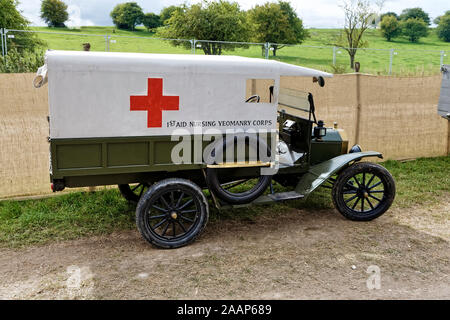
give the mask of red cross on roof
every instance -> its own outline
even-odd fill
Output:
[[[148,78],[148,92],[146,96],[130,96],[130,111],[147,111],[147,124],[148,128],[155,127],[162,127],[162,110],[179,110],[179,96],[163,96],[163,78]]]

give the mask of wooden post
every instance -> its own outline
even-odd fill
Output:
[[[450,119],[446,122],[448,123],[447,128],[447,136],[448,134],[447,141],[447,156],[450,156]]]
[[[256,79],[252,79],[251,82],[251,95],[255,95],[256,93]]]
[[[355,134],[355,144],[359,144],[360,135],[360,131],[361,111],[361,95],[360,78],[361,74],[359,73],[355,73],[356,79],[356,113]]]

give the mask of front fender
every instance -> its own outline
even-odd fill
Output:
[[[353,161],[358,161],[363,158],[370,157],[374,157],[383,158],[381,153],[373,151],[369,151],[365,152],[358,152],[341,155],[326,161],[313,166],[304,174],[298,183],[295,190],[296,192],[304,195],[305,197],[326,181],[333,175],[348,164]]]

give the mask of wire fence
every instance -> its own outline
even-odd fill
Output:
[[[206,54],[234,55],[258,58],[271,59],[337,73],[351,72],[349,58],[345,48],[330,46],[316,46],[270,43],[239,42],[217,41],[190,39],[168,39],[145,36],[127,36],[112,34],[90,34],[74,32],[53,32],[26,30],[19,30],[0,28],[1,47],[3,57],[7,55],[11,47],[27,46],[16,39],[23,37],[24,33],[33,33],[43,40],[47,49],[60,50],[84,50],[85,44],[89,44],[89,51],[126,52],[155,53]],[[438,73],[442,65],[450,63],[449,50],[391,49],[361,48],[357,50],[355,61],[361,64],[361,72],[376,74],[401,75],[434,74]]]

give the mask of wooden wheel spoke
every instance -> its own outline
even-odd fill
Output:
[[[356,177],[357,176],[354,176],[352,177],[355,182],[357,183],[358,187],[361,187],[361,185]]]
[[[185,208],[193,202],[193,199],[191,199],[186,202],[180,207],[177,209],[181,210]]]
[[[152,207],[159,211],[167,213],[169,211],[167,210],[155,205],[152,205]]]
[[[370,190],[376,187],[381,184],[382,184],[382,181],[377,182],[379,183],[374,184],[374,185],[369,187],[368,189]]]
[[[371,175],[373,176],[371,177],[366,185],[366,186],[370,186],[370,185],[375,177],[375,175]]]
[[[353,205],[351,209],[354,210],[356,206],[359,202],[360,198],[358,196],[358,198]]]
[[[352,197],[344,201],[347,203],[353,200],[359,196],[356,195]]]
[[[165,213],[164,215],[160,215],[154,216],[149,217],[149,219],[153,220],[154,219],[158,219],[166,217]]]
[[[369,193],[369,197],[370,197],[378,201],[379,202],[381,202],[381,199],[378,198],[370,194]]]
[[[193,221],[195,220],[186,217],[182,215],[180,215],[180,218],[191,223],[195,222]]]
[[[161,235],[164,236],[165,235],[170,224],[170,222],[168,222],[163,231]]]
[[[171,207],[168,203],[163,196],[162,194],[160,197],[160,198],[165,207],[170,210],[171,208]]]
[[[143,183],[142,186],[141,190],[139,194],[139,199],[141,197],[144,191],[145,187],[145,186]]]
[[[182,215],[183,214],[194,213],[198,211],[195,209],[191,209],[193,210],[188,210],[180,211]]]
[[[187,232],[185,226],[180,222],[182,221],[177,220],[176,221],[181,228],[182,228],[185,233]]]
[[[164,219],[158,223],[154,226],[151,228],[154,230],[161,226],[161,225],[169,219],[166,219],[168,218]]]
[[[350,185],[350,181],[348,181],[345,186],[347,188],[349,188],[353,190],[357,190],[358,188],[351,184]]]
[[[139,188],[142,184],[138,184],[137,186],[130,190],[134,191],[133,192]]]
[[[370,201],[370,199],[368,198],[366,199],[368,203],[372,210],[374,209],[374,207]]]
[[[184,192],[181,192],[181,194],[178,200],[177,199],[176,208],[178,208],[184,196]]]

